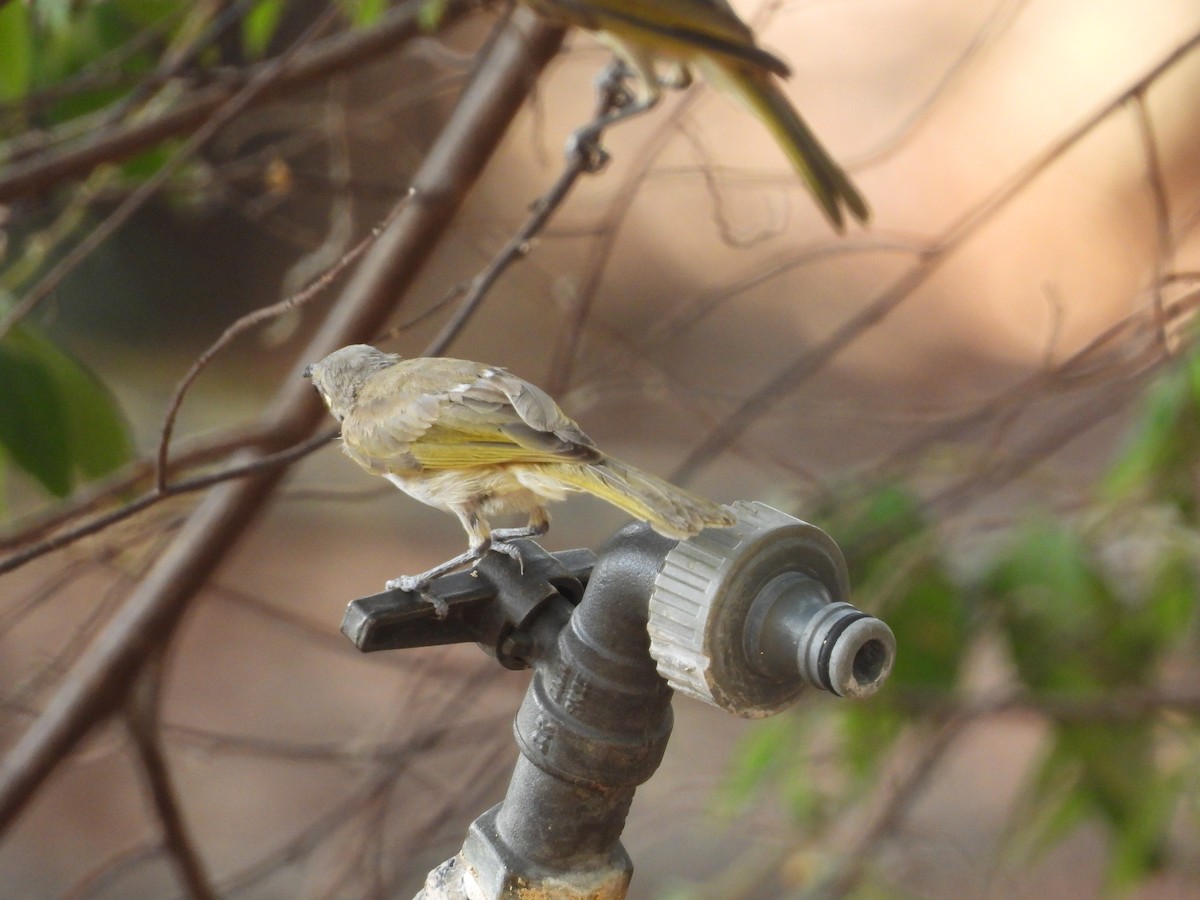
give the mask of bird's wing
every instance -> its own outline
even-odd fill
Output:
[[[678,54],[686,56],[699,50],[733,58],[784,77],[788,77],[789,69],[785,62],[757,45],[751,30],[724,0],[671,0],[670,4],[656,0],[531,0],[534,6],[549,15],[588,29],[604,31],[665,52],[672,49]]]
[[[343,424],[343,438],[350,453],[376,461],[368,468],[402,471],[418,468],[455,468],[514,462],[598,461],[602,456],[591,441],[545,392],[502,369],[465,361],[441,360],[406,360],[370,378],[360,392],[353,410]]]

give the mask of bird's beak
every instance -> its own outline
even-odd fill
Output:
[[[313,365],[311,364],[306,366],[302,373],[303,377],[307,379],[311,379],[313,372]]]

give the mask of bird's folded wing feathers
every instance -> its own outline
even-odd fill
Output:
[[[443,370],[448,377],[432,389],[415,378],[365,386],[342,430],[347,442],[362,454],[384,459],[392,457],[428,468],[453,468],[517,462],[596,462],[602,456],[588,438],[543,391],[503,370],[464,362],[460,367]]]

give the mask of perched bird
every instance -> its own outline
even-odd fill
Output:
[[[444,358],[403,359],[364,344],[344,347],[304,370],[341,426],[343,449],[358,464],[426,504],[455,513],[469,536],[468,551],[419,575],[395,578],[386,587],[418,592],[434,578],[475,561],[492,548],[520,561],[518,549],[506,541],[544,534],[550,525],[545,503],[562,499],[567,492],[580,491],[602,498],[669,537],[688,538],[708,526],[730,527],[736,520],[726,509],[606,456],[545,392],[503,369],[469,361]],[[526,527],[491,530],[487,517],[511,512],[529,515]]]
[[[767,125],[835,229],[843,231],[846,212],[864,224],[870,216],[866,203],[840,167],[830,157],[774,79],[789,77],[789,65],[758,45],[750,28],[740,19],[726,0],[525,0],[537,12],[553,22],[594,32],[639,79],[639,90],[633,101],[575,135],[576,140],[602,160],[597,144],[599,132],[615,122],[646,111],[658,103],[663,87],[683,87],[690,84],[692,68],[702,73],[710,83],[736,97]],[[657,67],[664,64],[664,75]]]

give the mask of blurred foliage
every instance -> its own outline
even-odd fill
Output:
[[[0,141],[0,159],[8,159],[29,135],[62,134],[67,142],[84,138],[139,105],[145,110],[170,101],[178,87],[171,80],[179,74],[201,81],[222,66],[267,57],[288,5],[282,0],[195,5],[174,0],[107,0],[83,4],[59,0],[0,4]],[[53,496],[65,497],[79,480],[103,476],[130,458],[132,447],[127,425],[110,392],[77,362],[32,325],[23,324],[0,336],[0,384],[5,388],[0,410],[0,463],[7,459]],[[65,254],[65,248],[95,222],[94,201],[101,196],[120,196],[159,172],[176,154],[179,138],[169,138],[116,165],[100,166],[83,184],[63,184],[61,205],[51,221],[28,231],[0,232],[0,317]],[[190,163],[174,171],[165,195],[177,211],[188,210],[204,188],[203,165]],[[387,10],[383,0],[344,0],[339,5],[353,27],[370,27]]]
[[[869,702],[853,704],[811,702],[751,729],[723,793],[726,811],[758,801],[768,788],[778,796],[797,830],[797,847],[818,846],[825,828],[874,787],[904,735],[927,736],[956,714],[971,716],[968,668],[980,647],[1000,645],[1012,670],[1012,707],[1034,712],[1047,725],[1044,741],[1011,816],[1006,844],[1014,865],[1032,862],[1083,825],[1099,826],[1107,836],[1107,884],[1117,894],[1144,881],[1171,860],[1170,828],[1182,818],[1193,833],[1200,825],[1187,789],[1200,771],[1200,722],[1154,702],[1196,675],[1198,570],[1197,497],[1200,483],[1200,355],[1191,355],[1165,371],[1150,387],[1126,445],[1111,463],[1090,507],[1068,517],[1043,513],[1005,531],[1001,540],[970,568],[975,574],[954,576],[945,561],[952,552],[914,495],[895,485],[881,486],[846,504],[827,524],[843,545],[855,584],[856,603],[884,618],[895,631],[899,652],[889,684]],[[832,750],[820,742],[833,721],[838,739]],[[867,881],[854,894],[885,889],[884,883]],[[813,771],[818,754],[825,770]],[[834,866],[839,847],[826,858]]]

